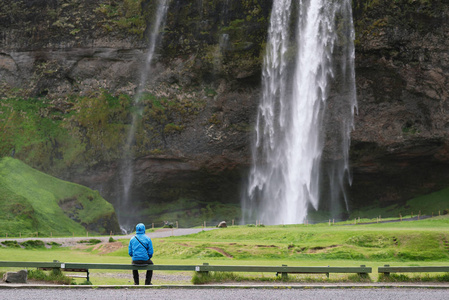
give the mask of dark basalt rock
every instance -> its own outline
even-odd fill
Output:
[[[17,272],[6,272],[3,276],[3,281],[5,281],[7,283],[27,283],[27,270],[21,270]]]

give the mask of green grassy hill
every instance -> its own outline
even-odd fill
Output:
[[[0,234],[4,237],[7,233],[9,236],[22,234],[22,236],[38,233],[42,235],[59,235],[86,234],[86,231],[102,233],[117,232],[119,227],[113,206],[101,197],[99,193],[83,186],[63,181],[33,169],[19,160],[5,157],[0,160]]]

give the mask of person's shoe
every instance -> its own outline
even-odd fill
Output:
[[[151,282],[149,283],[145,283],[145,285],[153,285]]]
[[[134,285],[139,285],[139,283],[134,283]]]

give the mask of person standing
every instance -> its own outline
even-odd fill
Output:
[[[132,237],[129,243],[129,254],[132,258],[132,264],[140,266],[146,266],[153,263],[151,259],[154,252],[152,242],[150,238],[145,235],[145,226],[142,222],[136,225],[136,236]],[[147,270],[146,276],[145,285],[152,285],[151,280],[152,280],[153,270]],[[133,270],[134,285],[139,285],[139,275],[138,270]]]

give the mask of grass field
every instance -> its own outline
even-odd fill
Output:
[[[157,264],[181,264],[196,265],[206,263],[217,265],[280,265],[285,264],[291,266],[355,266],[366,265],[374,268],[370,278],[374,281],[378,281],[377,267],[386,264],[394,266],[425,266],[448,265],[449,255],[449,217],[442,216],[418,221],[408,221],[363,225],[329,224],[249,227],[245,226],[236,226],[184,236],[153,239],[155,253],[153,261]],[[36,261],[50,261],[57,260],[65,262],[108,263],[130,263],[127,251],[127,240],[119,240],[124,247],[114,251],[106,251],[107,244],[86,246],[82,249],[55,247],[51,249],[42,248],[26,249],[8,247],[0,249],[1,260]],[[91,277],[94,284],[127,284],[129,280],[120,277],[107,275],[115,272],[98,270],[93,272]],[[297,280],[312,280],[326,281],[325,275],[309,276],[300,275]],[[258,277],[263,280],[272,280],[275,274],[242,274],[251,277]],[[348,275],[331,275],[329,280],[348,280]],[[180,272],[169,272],[167,274],[177,274]],[[169,280],[162,283],[174,283]]]

